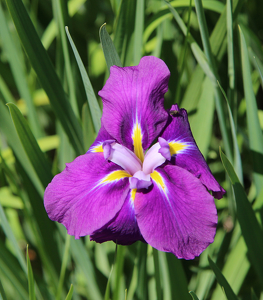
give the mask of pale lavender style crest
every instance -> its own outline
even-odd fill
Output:
[[[168,89],[169,69],[161,59],[149,56],[142,58],[138,66],[130,67],[111,67],[109,78],[99,94],[103,102],[103,112],[99,134],[87,153],[76,158],[73,162],[66,164],[66,168],[52,180],[46,189],[44,196],[44,205],[50,219],[62,223],[70,234],[78,238],[82,236],[90,235],[90,239],[100,243],[111,240],[123,245],[128,245],[140,240],[161,251],[171,252],[179,258],[192,259],[200,254],[214,239],[217,222],[217,213],[213,197],[220,199],[225,192],[215,179],[197,146],[191,132],[186,111],[174,104],[168,112],[163,108],[164,96]]]

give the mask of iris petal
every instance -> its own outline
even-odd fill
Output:
[[[153,184],[147,192],[137,191],[134,204],[138,225],[145,241],[158,250],[174,253],[178,258],[191,259],[199,255],[213,241],[216,230],[217,214],[213,198],[206,189],[196,177],[187,171],[176,166],[168,165],[163,168],[159,167],[155,172],[160,175],[152,176]]]
[[[139,141],[139,135],[135,137],[133,132],[136,128],[140,129],[140,133],[142,140],[142,147],[145,151],[160,133],[164,127],[167,121],[168,115],[163,106],[164,96],[168,89],[168,82],[170,74],[169,70],[163,61],[155,57],[143,57],[138,66],[121,68],[113,65],[110,70],[110,76],[105,85],[99,94],[103,102],[103,108],[102,123],[109,134],[121,144],[133,150],[135,146],[139,159],[142,152],[139,144],[137,147],[135,142]]]
[[[192,135],[188,119],[186,110],[180,109],[177,105],[173,105],[170,111],[176,111],[177,113],[171,116],[170,124],[166,127],[162,135],[162,137],[168,141],[171,149],[172,148],[175,153],[175,164],[178,166],[187,170],[193,174],[207,187],[207,189],[212,191],[215,198],[219,199],[222,198],[225,191],[218,183],[212,174],[203,156],[198,148]]]
[[[134,192],[130,191],[127,196],[123,205],[121,209],[115,217],[109,222],[101,228],[96,231],[92,234],[90,238],[95,241],[100,243],[111,240],[119,244],[124,245],[129,245],[139,240],[144,241],[144,240],[141,234],[135,217],[134,206],[132,197]]]
[[[46,189],[44,196],[44,205],[50,219],[61,223],[68,229],[68,234],[73,235],[77,238],[81,236],[89,235],[103,226],[113,219],[120,210],[129,192],[129,174],[113,163],[106,161],[102,153],[89,153],[78,157],[72,162],[66,165],[66,168],[60,174],[56,175]]]

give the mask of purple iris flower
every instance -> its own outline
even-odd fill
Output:
[[[191,259],[200,254],[214,239],[217,222],[217,213],[213,197],[220,199],[225,192],[215,179],[212,174],[196,144],[191,132],[186,111],[173,104],[169,112],[163,108],[164,96],[168,89],[169,70],[163,61],[155,57],[143,57],[138,66],[128,67],[111,66],[109,78],[99,94],[103,102],[103,112],[99,134],[87,153],[76,158],[73,162],[66,164],[64,171],[55,176],[46,189],[44,196],[44,204],[50,219],[61,223],[66,227],[69,234],[76,237],[90,235],[90,239],[100,243],[111,240],[123,245],[131,244],[138,240],[149,243],[153,247],[159,250],[174,253],[178,258]]]

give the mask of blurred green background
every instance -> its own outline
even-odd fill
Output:
[[[141,299],[180,299],[254,299],[263,300],[263,233],[262,228],[263,206],[263,91],[263,24],[262,19],[263,1],[259,0],[177,0],[169,2],[158,0],[69,0],[0,0],[0,287],[0,299]],[[86,152],[95,138],[99,128],[102,104],[97,94],[109,76],[109,66],[116,64],[126,66],[138,64],[141,56],[154,55],[164,60],[171,72],[169,90],[165,96],[165,107],[169,108],[174,103],[187,110],[193,134],[215,177],[227,192],[223,200],[216,200],[219,220],[215,241],[197,258],[191,261],[179,260],[171,254],[158,252],[147,245],[139,242],[127,247],[117,246],[112,242],[98,244],[89,241],[88,237],[77,240],[67,235],[64,227],[49,220],[43,206],[43,192],[53,176],[64,169],[65,163]],[[67,25],[72,39],[70,44],[65,29]]]

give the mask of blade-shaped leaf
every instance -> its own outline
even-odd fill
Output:
[[[240,183],[232,165],[228,159],[225,155],[220,148],[220,153],[221,159],[226,170],[232,183],[235,195],[237,208],[237,216],[239,221],[243,236],[247,246],[248,250],[249,258],[259,278],[262,288],[263,286],[263,259],[262,255],[263,251],[263,233],[261,228],[256,218],[255,214],[242,186]]]
[[[71,300],[73,295],[73,291],[74,289],[72,284],[71,283],[70,289],[65,300]]]
[[[89,78],[81,59],[73,41],[68,30],[68,27],[66,27],[66,32],[73,51],[80,71],[83,82],[85,89],[88,102],[93,122],[94,127],[97,134],[100,128],[101,110],[100,108],[93,89]]]
[[[240,38],[241,56],[242,64],[243,82],[246,102],[246,106],[249,141],[250,151],[251,149],[252,158],[254,173],[255,184],[257,189],[257,195],[261,191],[263,184],[263,136],[258,117],[258,112],[256,99],[254,94],[251,76],[250,64],[246,42],[241,28],[239,27]]]
[[[6,0],[7,5],[26,53],[37,75],[40,82],[47,94],[54,111],[57,117],[60,121],[74,149],[78,155],[83,154],[84,150],[82,140],[82,129],[70,105],[62,86],[61,82],[56,73],[49,57],[41,42],[33,25],[21,0]]]
[[[208,257],[209,264],[211,268],[214,272],[218,282],[223,288],[228,300],[238,300],[237,296],[235,294],[227,281],[224,276],[221,272],[219,268],[217,266],[211,259],[212,258]]]
[[[114,65],[121,67],[122,67],[122,64],[118,54],[114,45],[106,29],[106,23],[101,26],[99,33],[105,59],[107,64],[108,70],[110,70],[110,67]]]
[[[30,161],[31,161],[32,165],[35,170],[39,170],[38,175],[44,187],[46,187],[53,177],[51,171],[51,167],[43,153],[40,148],[27,123],[23,116],[17,107],[14,104],[10,103],[6,105],[8,105],[11,115],[14,124],[18,135],[21,142],[27,154]]]
[[[7,300],[7,299],[3,286],[1,282],[1,279],[0,282],[0,296],[1,296],[3,300]]]
[[[28,249],[28,244],[27,247],[27,264],[28,280],[29,297],[29,300],[33,300],[37,299],[35,297],[35,295],[34,280],[32,268],[29,256]]]
[[[199,299],[196,294],[192,291],[190,291],[189,294],[191,295],[193,300],[199,300]]]

